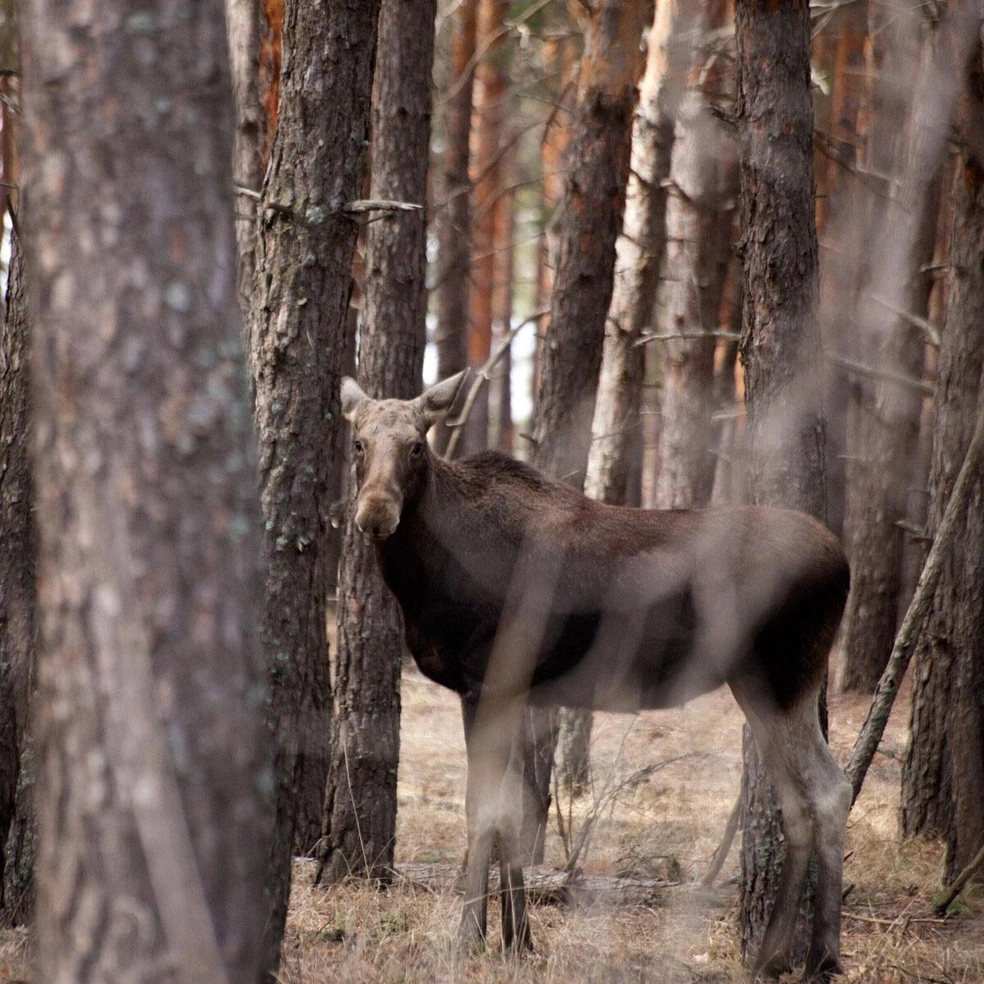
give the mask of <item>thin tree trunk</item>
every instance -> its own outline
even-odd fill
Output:
[[[471,184],[469,175],[471,122],[474,84],[473,58],[476,44],[478,0],[462,0],[454,13],[452,23],[450,90],[445,109],[444,122],[445,148],[441,186],[446,201],[437,221],[438,251],[437,288],[436,292],[438,377],[443,380],[463,370],[468,364],[468,323],[471,252]],[[436,429],[435,445],[442,454],[450,437],[447,428],[442,425]]]
[[[837,14],[837,35],[829,136],[830,144],[826,167],[823,240],[820,254],[821,276],[820,313],[824,352],[853,353],[852,307],[856,302],[856,282],[864,257],[857,245],[864,241],[866,195],[872,194],[871,185],[855,173],[861,162],[858,144],[864,125],[865,82],[878,77],[865,72],[864,53],[868,19],[867,2],[848,5]],[[844,366],[830,359],[824,364],[826,428],[827,526],[840,537],[843,533],[846,491],[847,423],[851,380]],[[883,44],[882,36],[875,36],[873,46]]]
[[[340,570],[338,609],[338,644],[332,671],[331,758],[324,809],[324,836],[319,850],[318,883],[331,884],[353,874],[388,881],[392,872],[396,822],[396,784],[399,753],[400,673],[404,647],[402,619],[395,599],[382,581],[373,547],[358,530],[350,507]],[[425,204],[426,200],[436,0],[408,4],[402,0],[383,0],[379,20],[377,69],[373,102],[371,198]],[[421,392],[426,303],[426,210],[399,212],[370,224],[367,234],[365,291],[359,344],[358,375],[365,390],[373,397],[411,398]],[[355,507],[355,474],[350,475],[349,502]]]
[[[820,342],[817,318],[817,246],[814,211],[813,116],[810,83],[810,24],[808,3],[795,0],[778,6],[767,0],[738,0],[736,7],[738,66],[738,102],[744,295],[741,351],[746,377],[751,492],[754,502],[797,509],[822,518],[824,514],[823,428],[819,366]],[[743,841],[739,920],[743,956],[757,952],[777,888],[783,844],[775,792],[763,771],[758,752],[746,726],[742,788]],[[782,142],[771,136],[782,130]]]
[[[512,357],[509,336],[512,323],[515,251],[513,242],[515,234],[515,193],[503,190],[496,203],[495,227],[496,257],[496,268],[493,298],[493,348],[496,353],[505,345],[505,352],[495,369],[489,381],[490,418],[489,445],[511,454],[513,448],[513,432],[511,386]],[[507,179],[501,182],[505,187],[511,183],[510,176],[515,169],[507,166],[503,169]]]
[[[667,207],[667,277],[664,289],[664,331],[670,334],[704,335],[666,340],[662,424],[655,499],[660,508],[695,508],[707,504],[713,483],[712,427],[714,364],[719,317],[732,230],[732,214],[737,193],[737,171],[731,137],[709,111],[703,95],[693,88],[680,116],[671,172],[672,190]]]
[[[35,609],[37,542],[33,515],[34,495],[30,442],[28,350],[28,330],[22,252],[18,232],[12,231],[2,335],[2,370],[0,374],[0,473],[3,477],[0,493],[0,711],[0,845],[4,845],[0,866],[0,920],[5,926],[24,923],[33,907],[34,828],[32,804],[34,777],[34,755],[28,725],[34,678],[36,624]]]
[[[260,799],[271,783],[269,742],[263,726],[264,672],[256,615],[260,605],[254,447],[238,308],[229,163],[233,143],[228,56],[221,3],[159,5],[141,13],[111,0],[28,5],[23,18],[26,131],[30,140],[28,271],[33,292],[32,409],[35,416],[40,647],[37,903],[38,979],[44,981],[162,980],[255,982],[262,958],[262,883],[272,817]]]
[[[623,230],[616,242],[615,275],[605,334],[584,490],[589,497],[611,504],[625,503],[631,461],[641,445],[640,413],[645,351],[638,343],[643,331],[650,327],[666,242],[667,189],[676,118],[688,62],[692,56],[687,33],[694,24],[694,3],[686,0],[659,4],[648,38],[646,67],[640,86],[632,138],[630,174],[627,187]],[[590,745],[593,715],[588,711],[564,708],[560,721],[561,783],[574,796],[587,789],[590,779]]]
[[[250,364],[256,392],[255,414],[260,445],[260,476],[267,575],[262,635],[272,687],[267,719],[276,739],[277,819],[266,880],[267,924],[264,944],[267,973],[275,972],[284,927],[290,884],[292,847],[297,832],[320,827],[327,769],[330,701],[325,607],[328,576],[325,566],[330,504],[327,450],[337,441],[339,363],[343,354],[357,225],[344,210],[346,203],[362,198],[379,0],[326,7],[306,1],[287,7],[283,33],[283,70],[280,81],[277,130],[263,192],[249,330]]]
[[[956,800],[966,783],[962,778],[955,783],[952,743],[980,742],[980,728],[963,733],[964,693],[973,701],[976,687],[967,672],[980,658],[980,612],[968,608],[977,590],[978,574],[966,581],[972,563],[981,563],[979,519],[972,504],[955,537],[962,547],[948,554],[924,632],[916,649],[909,745],[902,775],[901,829],[906,836],[946,837],[951,846],[947,863],[948,872],[960,867],[977,847],[960,836]],[[984,365],[984,170],[974,156],[964,150],[954,172],[954,211],[950,250],[951,276],[936,388],[936,415],[930,483],[930,532],[935,536],[971,437]],[[979,111],[984,97],[980,64],[976,65],[961,120],[966,127]],[[961,770],[968,779],[974,770]]]
[[[506,55],[503,26],[511,0],[479,0],[477,42],[483,53],[476,69],[473,132],[474,155],[471,164],[473,191],[472,263],[468,336],[468,364],[474,368],[482,366],[491,354],[497,276],[501,266],[496,253],[502,244],[496,238],[499,201],[502,190],[503,117],[507,92],[503,61]],[[489,447],[489,388],[484,385],[478,393],[464,426],[460,448],[462,457]]]
[[[262,183],[265,164],[264,152],[267,146],[266,123],[261,86],[260,62],[262,39],[267,27],[260,0],[225,0],[235,114],[232,174],[235,187],[236,233],[239,262],[238,287],[244,314],[248,314],[249,296],[255,271],[254,252],[257,200],[247,192],[258,193]]]
[[[546,472],[583,488],[607,313],[613,290],[615,247],[621,227],[630,160],[632,115],[642,66],[640,39],[652,16],[653,5],[647,0],[605,1],[593,7],[585,36],[577,102],[570,141],[560,242],[549,324],[532,427],[534,462]],[[525,843],[529,846],[532,833],[545,828],[556,727],[545,719],[534,729],[550,747],[526,756],[526,788],[533,791],[523,815]]]

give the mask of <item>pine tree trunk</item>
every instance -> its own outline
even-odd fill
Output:
[[[437,218],[438,251],[436,288],[438,377],[443,380],[463,370],[468,364],[468,323],[471,252],[471,184],[469,175],[471,123],[474,82],[473,58],[476,42],[478,0],[461,0],[452,16],[451,65],[448,95],[444,113],[444,135],[445,147],[441,185],[445,203]],[[449,430],[442,424],[435,431],[435,447],[442,452],[447,447]]]
[[[32,297],[32,409],[36,428],[39,654],[38,735],[37,980],[48,981],[161,980],[254,981],[259,978],[263,932],[262,882],[272,817],[260,799],[271,784],[269,741],[263,726],[264,670],[256,614],[262,604],[253,440],[237,294],[230,172],[232,125],[228,56],[221,3],[158,5],[141,12],[111,0],[28,5],[23,10],[24,81],[31,198],[26,254]]]
[[[562,223],[548,331],[532,425],[534,462],[549,474],[583,488],[607,314],[613,290],[615,247],[621,228],[630,160],[632,117],[642,65],[639,39],[652,18],[653,5],[648,0],[604,1],[593,7],[585,36],[578,95],[568,151]],[[524,841],[528,848],[535,833],[545,829],[550,797],[550,775],[558,729],[542,712],[526,763],[527,789],[535,791],[530,802],[524,805]]]
[[[752,499],[758,504],[788,507],[824,517],[823,434],[820,382],[820,341],[817,320],[817,246],[814,211],[813,116],[810,83],[810,27],[808,3],[797,0],[778,5],[765,0],[738,0],[736,7],[738,66],[738,104],[744,297],[741,354],[745,369]],[[778,884],[783,845],[775,791],[765,775],[757,750],[746,726],[744,741],[745,764],[742,787],[743,841],[739,922],[743,956],[757,952]],[[781,131],[785,139],[778,141],[771,135]]]
[[[235,112],[232,176],[236,191],[236,232],[239,267],[238,287],[244,314],[248,314],[249,296],[255,271],[254,254],[257,206],[256,198],[246,192],[258,193],[263,180],[267,142],[266,123],[261,86],[260,61],[262,39],[267,27],[260,0],[225,0]]]
[[[396,820],[396,787],[399,752],[400,674],[404,645],[402,620],[397,602],[381,579],[374,549],[354,523],[355,481],[353,472],[349,486],[349,509],[340,569],[338,601],[338,643],[332,674],[331,760],[325,797],[323,839],[319,849],[318,883],[331,884],[353,874],[388,881],[392,873]],[[373,101],[371,198],[425,205],[426,198],[436,0],[408,4],[402,0],[383,0],[379,20],[377,69]],[[426,302],[426,209],[396,213],[373,222],[367,230],[365,294],[359,343],[358,376],[365,390],[374,397],[413,398],[421,389]]]
[[[932,118],[918,119],[918,100],[914,100],[907,124],[901,117],[895,127],[905,131],[905,139],[885,172],[897,183],[888,196],[878,223],[873,228],[871,274],[863,289],[857,317],[863,332],[859,347],[862,363],[916,381],[917,386],[859,376],[855,382],[855,432],[850,448],[845,526],[853,581],[844,619],[844,656],[837,670],[838,689],[873,692],[892,649],[898,617],[903,539],[898,522],[906,518],[906,502],[917,445],[923,393],[917,385],[923,374],[925,339],[921,330],[896,314],[901,310],[925,317],[932,280],[920,270],[932,260],[938,213],[938,170],[943,148],[938,119],[950,119],[956,94],[942,94],[933,100]],[[873,86],[893,84],[901,73],[910,77],[919,60],[909,52],[912,33],[895,28],[890,35],[896,47],[883,55],[880,80],[876,75]],[[924,92],[940,82],[932,38],[921,45]],[[897,133],[884,133],[884,125],[873,135],[897,146]],[[874,107],[897,96],[893,95],[871,98]],[[869,34],[878,33],[879,21],[870,25]],[[894,13],[882,12],[879,16],[895,19]]]
[[[325,611],[328,576],[325,565],[330,503],[327,449],[337,441],[339,367],[344,348],[357,224],[344,210],[348,202],[362,198],[379,0],[326,7],[303,0],[287,7],[283,31],[283,69],[280,79],[277,129],[260,206],[256,266],[249,321],[250,365],[255,386],[255,413],[260,449],[260,484],[265,533],[263,551],[267,573],[262,635],[272,689],[267,719],[276,739],[277,820],[266,881],[267,902],[266,967],[273,974],[285,925],[294,837],[320,830],[328,757],[330,699]]]
[[[703,95],[694,88],[684,102],[678,123],[671,172],[672,191],[667,206],[667,277],[664,289],[664,333],[691,337],[671,338],[665,342],[664,388],[656,492],[656,504],[662,508],[696,508],[707,504],[713,483],[712,427],[714,364],[719,316],[731,239],[732,215],[738,185],[732,139],[708,110]]]
[[[503,64],[506,51],[502,43],[505,34],[503,27],[511,0],[479,0],[477,44],[484,53],[476,68],[473,134],[474,155],[471,164],[473,190],[472,271],[469,301],[468,362],[474,369],[483,366],[491,353],[497,275],[501,264],[497,262],[497,250],[501,245],[496,238],[498,204],[502,189],[502,149],[507,88]],[[484,384],[478,392],[464,428],[458,451],[462,457],[489,447],[489,388]]]
[[[979,846],[970,842],[975,822],[960,833],[961,820],[966,823],[966,800],[958,818],[958,797],[966,789],[984,816],[979,790],[974,793],[974,743],[979,753],[982,732],[978,723],[965,732],[966,700],[980,699],[977,683],[967,677],[975,665],[980,676],[982,603],[979,594],[979,577],[970,565],[981,565],[980,490],[956,538],[961,547],[947,558],[933,604],[914,656],[914,684],[909,745],[903,770],[901,816],[905,836],[946,837],[948,844],[947,878],[957,871]],[[950,249],[951,274],[946,321],[939,358],[933,452],[930,481],[930,533],[936,532],[971,438],[984,368],[984,170],[974,155],[963,152],[954,173],[954,210]],[[962,121],[965,126],[979,113],[984,97],[980,65],[973,73]],[[966,756],[971,764],[955,782],[955,759]]]
[[[591,499],[612,504],[625,504],[631,463],[641,448],[640,410],[646,350],[638,344],[644,330],[650,327],[661,266],[665,250],[667,190],[676,117],[691,51],[685,38],[695,19],[693,2],[659,4],[648,39],[646,67],[641,83],[632,137],[630,174],[627,186],[623,231],[617,239],[613,292],[607,319],[584,490]],[[573,796],[584,792],[590,783],[590,745],[593,716],[589,711],[564,708],[560,715],[561,783]]]
[[[28,724],[34,678],[36,626],[35,609],[37,542],[33,515],[34,495],[30,444],[31,424],[29,416],[28,327],[21,246],[16,230],[12,234],[2,335],[2,372],[0,376],[0,520],[0,710],[0,843],[4,846],[0,864],[0,923],[14,926],[26,921],[33,907],[34,826],[31,794],[34,780],[34,756]]]
[[[821,250],[820,302],[821,328],[825,351],[849,355],[853,346],[852,304],[856,303],[856,283],[859,269],[863,266],[860,249],[853,245],[864,241],[866,196],[871,188],[855,173],[862,160],[856,144],[864,128],[865,72],[864,56],[868,17],[866,3],[847,5],[838,13],[835,64],[829,128],[830,144],[826,163],[823,242],[833,247]],[[824,364],[825,380],[827,502],[827,526],[838,535],[842,536],[846,504],[847,410],[850,400],[850,378],[844,366],[830,359]]]

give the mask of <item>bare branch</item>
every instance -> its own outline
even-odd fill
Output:
[[[974,480],[984,466],[984,399],[980,405],[974,434],[917,585],[913,598],[897,635],[890,658],[876,689],[867,717],[856,742],[845,773],[852,786],[852,802],[856,800],[884,730],[901,682],[929,611],[942,574],[943,563],[951,549],[972,492]]]
[[[376,211],[419,211],[425,207],[419,204],[388,200],[355,200],[342,206],[341,211],[347,214],[358,214]]]
[[[826,352],[825,357],[830,361],[848,370],[849,372],[879,380],[897,383],[914,388],[928,395],[934,395],[935,387],[931,384],[916,378],[869,366],[832,352]]]
[[[949,907],[969,880],[984,863],[984,844],[982,844],[976,855],[935,903],[934,907],[937,913],[941,915],[945,913]]]
[[[869,294],[871,299],[903,320],[923,331],[928,342],[936,348],[940,348],[940,335],[938,329],[926,319],[914,313],[900,308],[885,299],[873,294]]]

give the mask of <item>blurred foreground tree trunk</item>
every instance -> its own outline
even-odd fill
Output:
[[[979,474],[956,541],[960,545],[948,558],[915,654],[914,683],[909,745],[902,775],[902,831],[907,836],[942,837],[947,845],[945,881],[950,881],[969,861],[984,840],[984,693],[984,602],[980,574],[984,564],[984,479]],[[984,381],[984,166],[963,142],[953,185],[954,210],[950,249],[951,275],[936,390],[929,532],[935,534],[970,442]],[[984,71],[978,49],[960,117],[965,138],[978,123],[984,104]]]
[[[27,4],[22,18],[31,200],[27,259],[33,294],[32,409],[35,413],[40,647],[38,713],[41,771],[38,783],[37,948],[39,981],[170,980],[252,982],[259,978],[263,932],[262,882],[271,827],[271,754],[263,725],[264,671],[256,614],[262,606],[253,436],[237,300],[230,166],[233,123],[222,3],[166,3],[141,12],[111,0]]]
[[[248,322],[250,366],[255,387],[266,586],[262,634],[271,688],[267,720],[276,740],[277,817],[265,885],[267,896],[265,955],[267,973],[274,974],[285,924],[295,837],[313,843],[320,831],[328,761],[330,691],[326,627],[327,561],[330,514],[329,453],[338,438],[340,368],[344,353],[357,223],[345,206],[363,195],[379,0],[328,5],[299,0],[285,9],[276,132],[259,209],[255,274]]]
[[[640,412],[646,350],[639,343],[644,331],[650,328],[666,243],[666,207],[674,131],[687,66],[693,56],[690,32],[695,20],[696,0],[676,0],[657,5],[654,23],[648,35],[646,60],[633,127],[623,229],[617,240],[613,292],[606,321],[602,357],[584,488],[585,494],[599,502],[625,504],[632,459],[641,451],[642,430]],[[593,717],[592,712],[565,707],[560,713],[560,781],[575,796],[587,788],[589,782],[590,744]]]
[[[7,926],[25,924],[33,910],[34,888],[33,870],[35,849],[33,799],[35,780],[35,756],[28,722],[35,675],[36,626],[35,608],[37,543],[33,513],[34,495],[30,441],[28,344],[29,336],[20,235],[13,229],[0,348],[0,473],[4,478],[0,487],[0,851],[0,923]],[[10,140],[10,131],[5,129],[3,139]]]
[[[431,88],[436,0],[382,0],[377,45],[377,67],[373,99],[371,198],[417,204],[419,210],[384,213],[367,227],[365,292],[359,336],[358,377],[365,391],[375,398],[412,398],[421,391],[426,304],[426,211],[428,151],[431,117]],[[338,643],[333,666],[330,760],[316,882],[330,885],[353,874],[388,881],[392,874],[396,821],[400,710],[400,674],[405,642],[398,604],[381,579],[373,545],[361,534],[354,522],[356,491],[354,470],[349,481],[349,504],[339,578],[338,603]]]
[[[824,518],[823,431],[819,331],[817,319],[818,265],[814,210],[813,115],[810,82],[810,23],[808,2],[797,0],[778,5],[766,0],[738,0],[736,7],[738,66],[738,124],[741,191],[741,247],[744,265],[744,294],[741,351],[746,377],[751,492],[754,503],[795,509]],[[742,789],[743,836],[739,915],[742,952],[746,960],[758,951],[776,892],[784,847],[776,794],[763,769],[757,749],[746,724]]]
[[[917,13],[902,13],[874,3],[869,5],[869,37],[873,55],[867,76],[871,113],[882,112],[868,136],[868,167],[889,180],[872,205],[869,275],[861,287],[857,310],[857,356],[862,365],[889,376],[874,378],[858,374],[852,385],[855,418],[848,456],[845,530],[853,581],[844,618],[843,653],[836,680],[838,690],[873,692],[887,662],[895,638],[902,585],[903,531],[898,524],[906,517],[924,395],[921,385],[927,339],[914,319],[925,319],[933,278],[925,271],[932,261],[939,208],[938,170],[943,145],[923,132],[926,125],[896,103],[910,94],[906,82],[919,72],[920,50],[926,63],[935,41],[930,36],[921,42]],[[948,125],[954,97],[942,95],[935,108]]]
[[[587,22],[575,112],[567,154],[567,168],[556,272],[540,380],[532,424],[534,463],[550,474],[582,489],[587,463],[597,384],[604,342],[605,324],[613,288],[616,241],[621,229],[630,161],[632,117],[643,64],[642,39],[644,30],[652,21],[652,0],[604,0],[592,7]],[[529,727],[523,824],[524,845],[532,857],[540,855],[550,799],[550,779],[556,735],[552,712],[527,711]]]

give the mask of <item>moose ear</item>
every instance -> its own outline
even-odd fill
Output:
[[[347,376],[342,378],[341,387],[341,406],[343,417],[350,422],[353,422],[356,415],[361,407],[372,401],[353,378]]]
[[[422,394],[412,401],[413,406],[422,413],[427,421],[429,427],[445,416],[452,406],[470,370],[466,369],[426,389]]]

